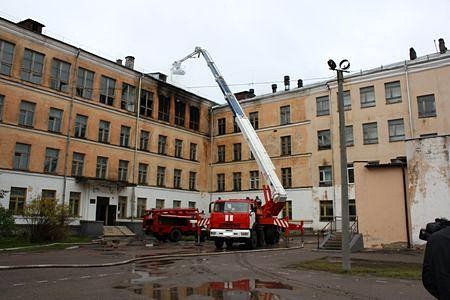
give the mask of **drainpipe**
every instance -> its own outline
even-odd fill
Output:
[[[409,214],[407,196],[407,189],[405,175],[405,166],[406,168],[405,162],[404,164],[402,160],[401,165],[402,172],[403,190],[404,205],[405,211],[405,216],[407,240],[407,245],[408,249],[411,248],[411,242],[410,231],[409,222],[410,224],[409,218]]]
[[[210,168],[209,166],[210,174],[209,193],[210,203],[212,202],[213,182],[214,178],[213,169],[213,150],[214,134],[214,130],[213,125],[214,127],[213,112],[212,107],[210,107],[210,134],[211,138],[210,145]]]
[[[336,198],[336,194],[337,196],[335,185],[334,186],[335,180],[335,172],[334,157],[335,151],[333,144],[333,134],[334,130],[332,130],[333,121],[332,106],[331,95],[332,97],[332,92],[328,82],[326,82],[326,86],[328,90],[329,101],[330,119],[330,134],[331,150],[332,154],[331,158],[332,174],[333,194],[334,194],[333,199],[333,215],[336,216],[337,209],[336,206],[337,203]]]
[[[135,200],[136,194],[136,164],[137,160],[138,142],[139,121],[140,115],[140,102],[141,94],[142,80],[144,76],[142,73],[139,79],[137,98],[136,105],[136,109],[135,134],[135,144],[133,156],[133,166],[132,181],[133,185],[132,189],[131,206],[131,222],[133,222],[133,217],[134,217],[136,198]]]
[[[415,134],[414,133],[412,117],[411,98],[410,94],[409,81],[409,76],[407,63],[405,61],[405,67],[404,65],[405,73],[405,77],[407,93],[408,111],[409,120],[410,138],[414,138]]]
[[[76,89],[76,82],[77,78],[76,76],[76,72],[78,65],[78,61],[81,50],[79,47],[76,54],[74,67],[72,71],[72,84],[69,114],[68,124],[66,136],[66,142],[64,162],[64,166],[63,187],[63,192],[62,203],[64,206],[66,198],[67,180],[68,162],[70,145],[71,137],[70,135],[71,131],[71,126],[73,109],[75,93]]]

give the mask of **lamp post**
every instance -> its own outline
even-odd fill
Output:
[[[345,124],[344,98],[343,95],[343,73],[346,72],[350,65],[349,61],[344,59],[339,64],[339,69],[334,61],[331,59],[327,61],[330,69],[337,72],[338,94],[339,129],[340,145],[340,162],[341,184],[341,203],[342,225],[342,258],[343,270],[348,271],[351,269],[350,256],[350,244],[349,221],[349,209],[348,190],[347,167],[347,154],[346,147]]]

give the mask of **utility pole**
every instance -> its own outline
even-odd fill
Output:
[[[350,254],[350,244],[349,221],[349,207],[348,192],[347,159],[345,127],[345,116],[343,90],[343,81],[344,79],[343,74],[350,66],[349,60],[342,60],[339,65],[339,68],[336,68],[336,64],[331,58],[328,62],[330,69],[337,71],[338,95],[339,130],[340,144],[340,163],[341,185],[341,199],[342,229],[342,242],[341,246],[342,250],[342,262],[344,271],[348,271],[351,269]]]

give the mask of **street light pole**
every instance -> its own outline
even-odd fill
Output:
[[[329,68],[337,71],[338,93],[338,102],[339,124],[340,152],[340,163],[341,185],[341,203],[342,225],[342,242],[341,246],[342,250],[342,265],[344,271],[348,271],[351,269],[350,256],[350,243],[349,220],[349,209],[347,167],[347,155],[345,129],[345,111],[344,106],[343,83],[344,78],[342,73],[349,68],[350,64],[346,59],[340,62],[338,70],[334,61],[330,60],[328,62]]]

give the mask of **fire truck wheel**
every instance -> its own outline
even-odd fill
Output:
[[[259,247],[263,247],[265,243],[264,234],[263,228],[259,228],[256,230],[257,236],[257,246]]]
[[[256,231],[252,230],[250,238],[249,238],[246,243],[248,248],[251,249],[255,249],[257,247],[258,243],[258,241]]]
[[[232,239],[229,239],[225,240],[225,241],[227,248],[227,249],[231,249],[233,244],[233,240]]]
[[[214,238],[214,242],[217,250],[218,248],[219,250],[223,248],[223,246],[224,240],[220,238],[216,238],[215,240]]]
[[[181,238],[182,234],[180,230],[176,228],[174,229],[170,232],[170,233],[169,237],[170,241],[174,242],[178,242]]]

